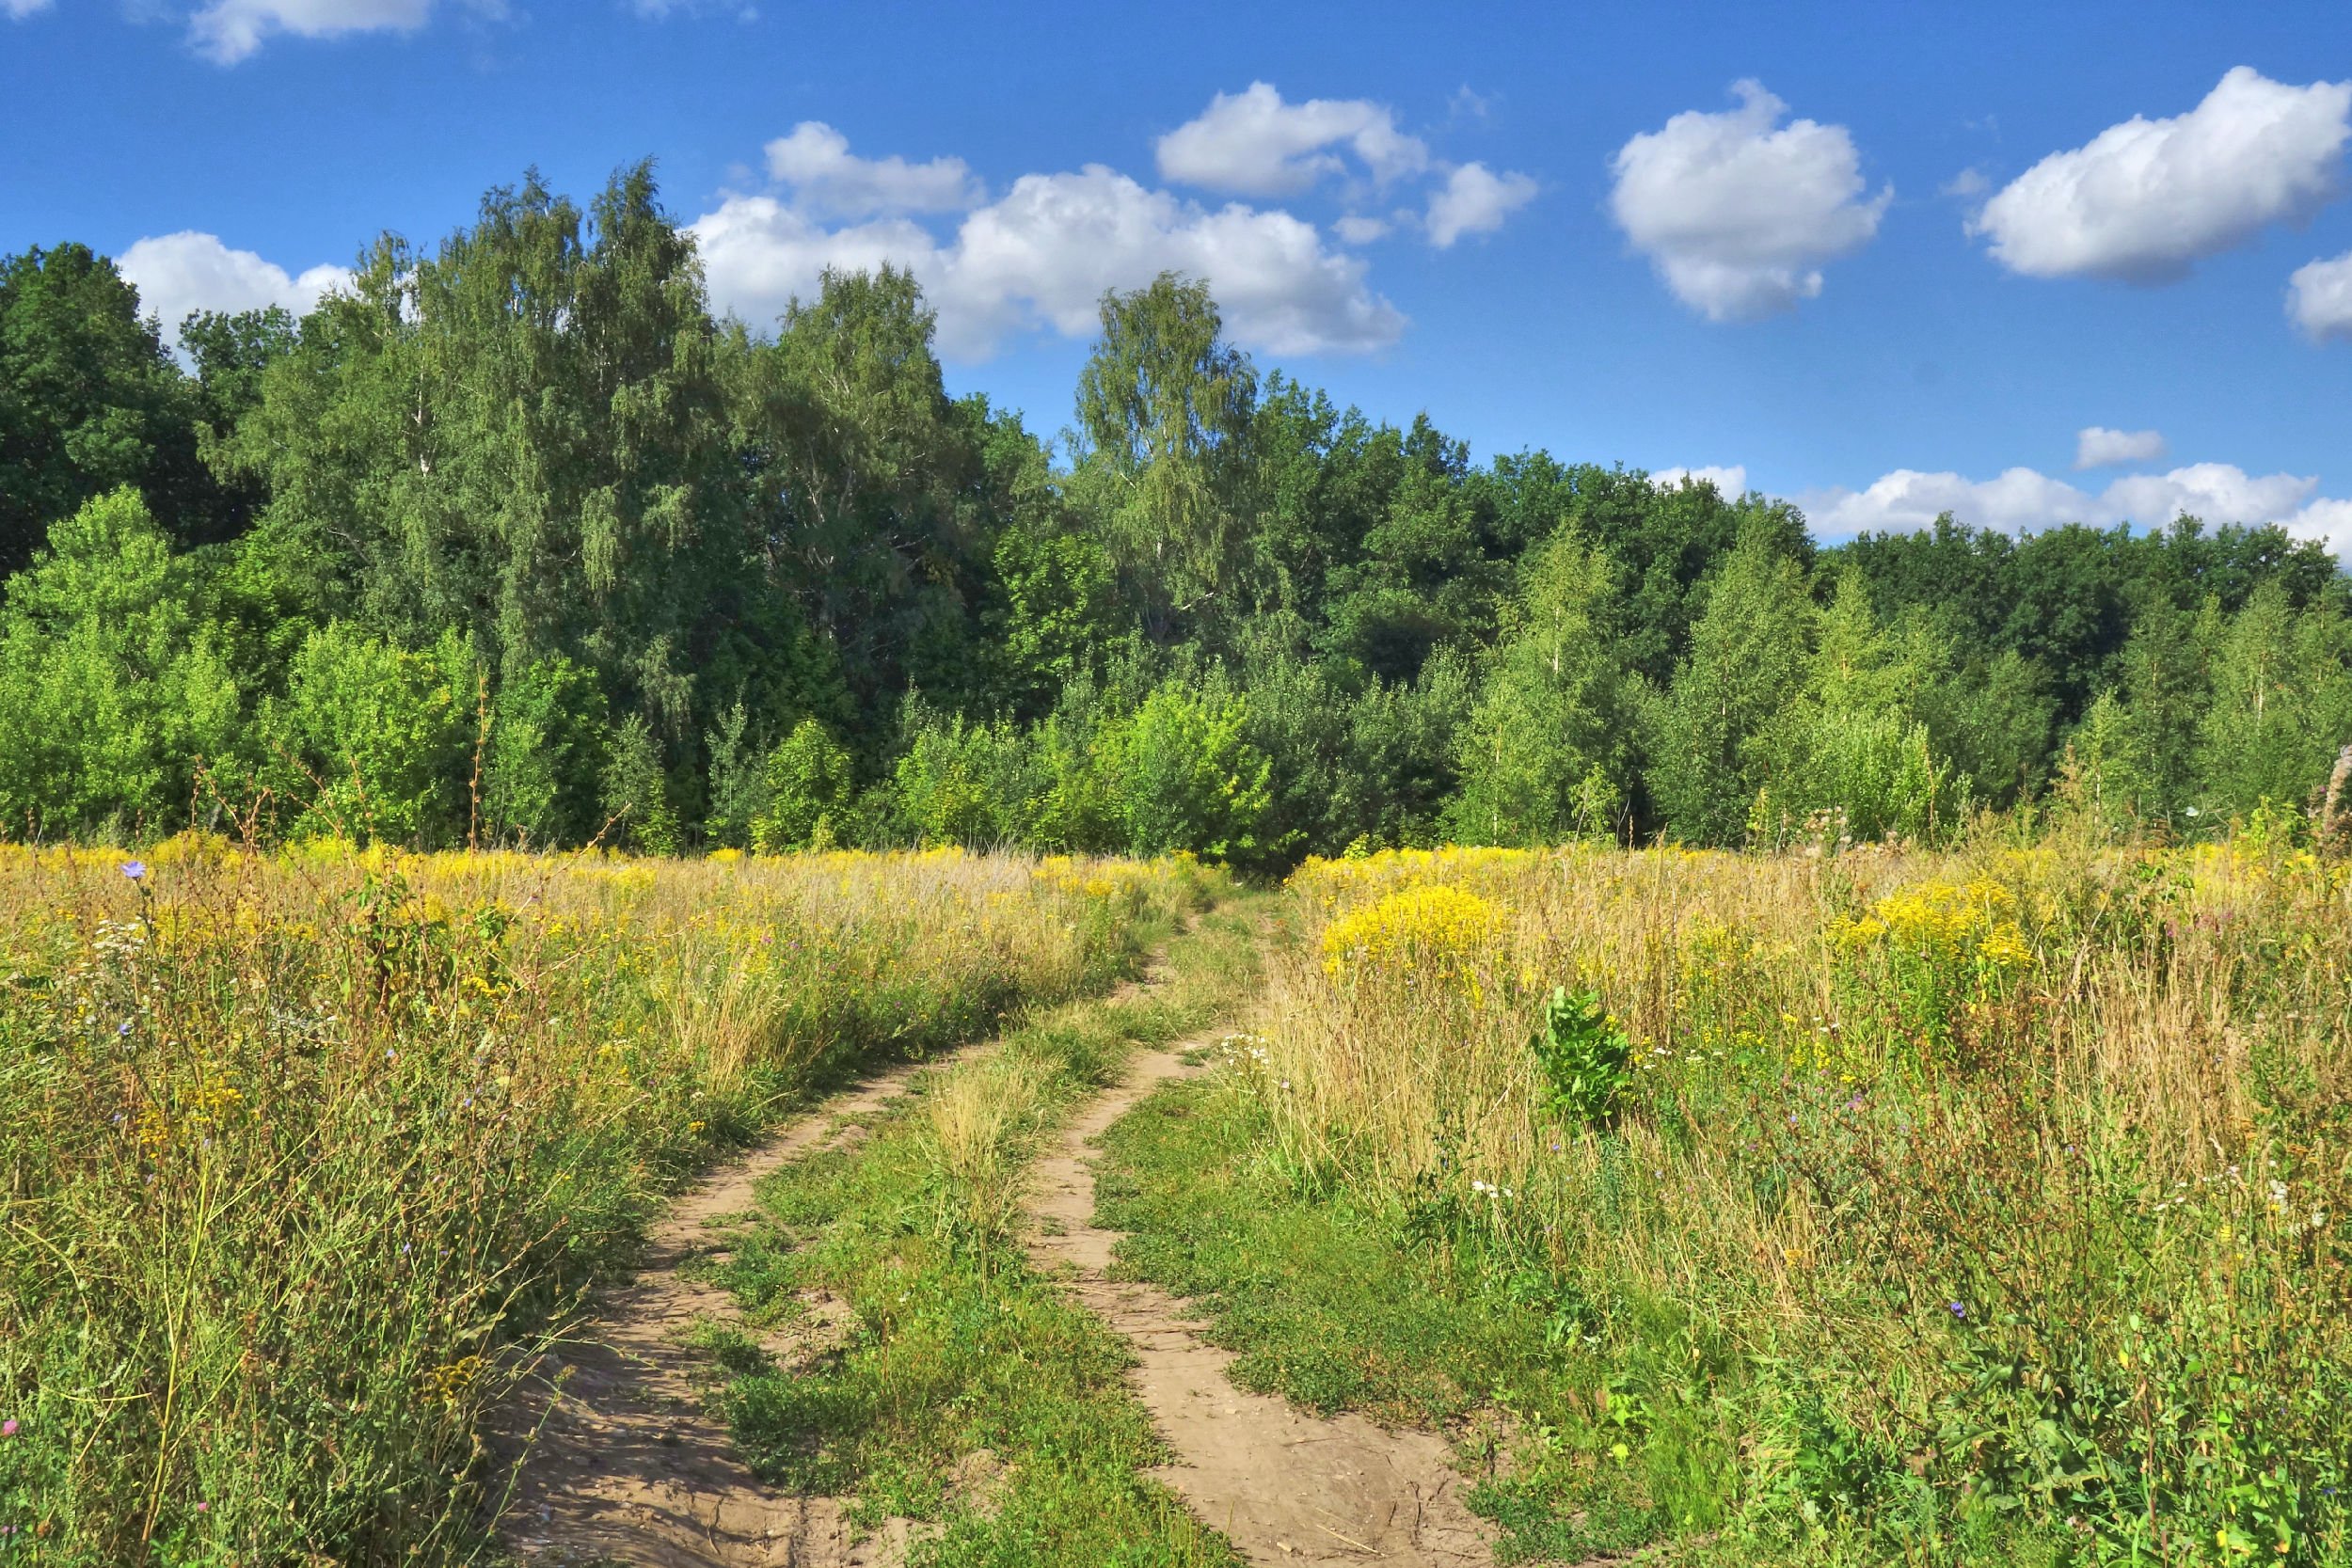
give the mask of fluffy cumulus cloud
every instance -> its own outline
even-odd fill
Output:
[[[1852,252],[1872,239],[1893,193],[1891,186],[1867,197],[1855,144],[1846,128],[1802,119],[1781,124],[1788,106],[1754,80],[1733,87],[1738,107],[1719,113],[1691,111],[1676,115],[1660,130],[1635,135],[1614,155],[1612,213],[1635,247],[1649,257],[1673,293],[1714,322],[1751,320],[1784,310],[1822,292],[1822,264]]]
[[[1452,168],[1443,183],[1430,198],[1423,221],[1430,243],[1439,248],[1450,248],[1462,235],[1492,232],[1500,229],[1508,215],[1533,199],[1538,187],[1530,176],[1506,171],[1499,174],[1475,162]]]
[[[1948,511],[1961,522],[2010,531],[2039,531],[2075,521],[2102,527],[2126,522],[2139,526],[2163,526],[2185,513],[2209,523],[2281,524],[2296,537],[2323,540],[2340,557],[2352,546],[2352,502],[2317,497],[2318,479],[2283,473],[2257,476],[2229,464],[2199,463],[2162,473],[2121,477],[2096,494],[2026,467],[2011,468],[1990,480],[1973,481],[1956,473],[1898,469],[1861,491],[1838,490],[1803,499],[1818,532],[1833,539],[1863,531],[1910,531],[1931,527],[1938,515]]]
[[[1433,180],[1422,209],[1402,208],[1386,218],[1354,212],[1334,221],[1333,230],[1344,243],[1361,245],[1400,228],[1419,230],[1438,248],[1449,248],[1465,235],[1493,232],[1537,194],[1536,182],[1523,173],[1492,170],[1482,163],[1454,164],[1435,157],[1425,141],[1399,130],[1392,110],[1366,100],[1286,101],[1273,85],[1260,81],[1239,93],[1218,93],[1200,116],[1160,137],[1155,147],[1159,172],[1170,182],[1222,193],[1260,198],[1301,195],[1327,180],[1342,181],[1355,198],[1389,192],[1401,181]]]
[[[1218,93],[1200,116],[1160,137],[1155,148],[1162,178],[1209,190],[1256,197],[1295,195],[1327,177],[1349,171],[1341,150],[1351,152],[1375,181],[1384,184],[1429,167],[1430,151],[1422,140],[1398,131],[1392,111],[1365,100],[1312,100],[1292,104],[1270,84],[1256,81],[1241,93]]]
[[[964,161],[942,156],[917,165],[897,155],[873,160],[850,153],[846,136],[822,121],[803,121],[788,135],[767,143],[765,154],[769,175],[793,192],[798,206],[850,218],[893,212],[929,213],[961,211],[978,204],[985,196]]]
[[[1968,225],[1970,233],[1989,237],[1994,257],[2012,272],[2035,277],[2090,276],[2148,284],[2178,279],[2201,259],[2245,242],[2268,224],[2304,218],[2336,193],[2342,151],[2352,130],[2352,81],[2296,87],[2271,81],[2249,67],[2233,68],[2197,107],[2180,116],[2151,120],[2140,116],[2110,127],[2083,147],[2048,155],[1988,200]]]
[[[2314,261],[2296,270],[2290,278],[2287,310],[2295,323],[2316,341],[2333,339],[2352,340],[2352,251],[2334,259]]]
[[[312,40],[366,31],[413,31],[424,25],[433,8],[434,0],[209,0],[190,17],[190,40],[199,52],[220,64],[235,63],[254,54],[272,35],[283,33]]]
[[[311,308],[325,292],[348,285],[353,276],[347,268],[319,264],[294,276],[252,251],[231,249],[212,233],[183,231],[136,240],[118,259],[119,271],[138,290],[143,309],[160,320],[167,341],[175,338],[180,322],[192,310],[237,311],[280,306],[299,315]]]
[[[969,211],[947,238],[903,215],[832,226],[793,201],[765,195],[733,195],[693,225],[715,303],[754,323],[773,320],[792,297],[814,298],[823,268],[871,269],[887,262],[913,272],[937,312],[942,348],[961,359],[984,357],[1012,332],[1038,327],[1078,338],[1095,330],[1098,300],[1105,289],[1136,287],[1168,270],[1207,280],[1236,342],[1279,354],[1363,351],[1393,342],[1405,325],[1400,311],[1368,286],[1364,261],[1327,247],[1315,227],[1289,214],[1232,204],[1210,210],[1098,165],[1074,173],[1024,175],[1000,198]]]
[[[2169,450],[2164,436],[2156,430],[2124,431],[2094,426],[2078,431],[2074,467],[2078,470],[2119,465],[2149,463],[2162,459]]]
[[[1725,499],[1738,499],[1747,492],[1747,471],[1741,464],[1727,467],[1705,466],[1692,467],[1676,467],[1656,471],[1651,476],[1652,482],[1662,486],[1673,486],[1687,483],[1709,483]]]

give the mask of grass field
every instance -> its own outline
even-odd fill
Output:
[[[854,1496],[868,1521],[894,1516],[936,1524],[914,1557],[918,1568],[1238,1567],[1240,1559],[1166,1489],[1137,1475],[1168,1455],[1120,1376],[1129,1357],[1120,1339],[1028,1265],[1019,1243],[1019,1170],[1070,1108],[1115,1078],[1135,1045],[1165,1043],[1202,1030],[1250,998],[1256,977],[1251,928],[1227,913],[1174,943],[1174,984],[1134,1000],[1075,1004],[1029,1020],[991,1054],[942,1069],[853,1147],[788,1165],[765,1191],[761,1224],[720,1275],[762,1323],[791,1323],[809,1292],[838,1300],[852,1316],[847,1341],[804,1368],[778,1369],[739,1343],[725,1402],[743,1449],[765,1477],[800,1493]],[[977,1453],[1009,1480],[994,1489],[957,1484]]]
[[[1164,1086],[1108,1134],[1101,1221],[1127,1232],[1120,1267],[1196,1299],[1248,1386],[1453,1433],[1506,1563],[1632,1554],[1673,1562],[2333,1564],[2352,1560],[2352,876],[2342,864],[2249,834],[2168,850],[1994,837],[1951,854],[1448,849],[1308,863],[1282,891],[1178,927],[1231,891],[1200,866],[929,853],[676,861],[365,853],[332,844],[260,855],[189,838],[143,854],[0,848],[0,1563],[493,1562],[479,1430],[529,1348],[619,1265],[665,1193],[872,1059],[999,1035],[998,1045],[925,1075],[858,1139],[787,1164],[717,1275],[762,1333],[833,1302],[843,1338],[805,1362],[779,1365],[742,1331],[709,1335],[713,1386],[745,1459],[773,1485],[850,1498],[857,1517],[925,1520],[920,1562],[1230,1565],[1232,1548],[1144,1473],[1168,1452],[1123,1382],[1121,1342],[1026,1262],[1022,1171],[1135,1049],[1231,1027],[1212,1072]],[[1172,937],[1173,984],[1120,1001],[1091,999]]]
[[[1231,1044],[1225,1073],[1168,1091],[1115,1132],[1111,1222],[1131,1230],[1126,1267],[1209,1301],[1246,1379],[1312,1404],[1461,1422],[1484,1510],[1506,1528],[1503,1557],[1577,1558],[1648,1545],[1689,1560],[2339,1563],[2352,1554],[2352,1282],[2343,1214],[2352,1198],[2352,1053],[2344,987],[2352,948],[2344,868],[2247,840],[2172,852],[1991,844],[1963,854],[1761,858],[1676,851],[1403,852],[1304,868],[1262,1029]]]
[[[515,1339],[553,1323],[619,1260],[661,1193],[863,1056],[913,1053],[993,1031],[1009,1011],[1086,994],[1132,968],[1139,937],[1201,899],[1214,876],[1196,867],[931,853],[692,862],[360,852],[332,843],[263,855],[188,837],[143,854],[0,847],[0,1561],[198,1564],[469,1560],[485,1543],[477,1419],[503,1392]]]

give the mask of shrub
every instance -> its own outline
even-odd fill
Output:
[[[1202,687],[1173,679],[1154,689],[1113,738],[1131,850],[1147,856],[1187,848],[1213,860],[1249,864],[1258,860],[1256,828],[1269,806],[1270,763],[1246,739],[1247,699],[1218,684]]]
[[[675,854],[683,841],[679,819],[670,801],[660,751],[642,715],[629,714],[612,734],[601,781],[602,807],[623,845],[647,854]]]
[[[839,840],[841,823],[851,800],[851,760],[848,752],[814,718],[803,718],[769,755],[763,768],[766,806],[751,826],[753,847],[763,854],[813,845],[827,847]]]
[[[278,781],[290,799],[302,802],[292,828],[297,836],[332,835],[423,847],[445,845],[462,837],[466,817],[465,792],[475,729],[472,645],[452,631],[430,648],[412,651],[338,622],[311,634],[293,660],[287,696],[265,710],[264,728],[273,742]]]
[[[1543,1070],[1549,1091],[1545,1109],[1570,1125],[1597,1125],[1609,1121],[1629,1079],[1630,1042],[1595,992],[1556,988],[1545,1004],[1542,1020],[1530,1038],[1530,1048]]]

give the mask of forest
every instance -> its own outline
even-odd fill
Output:
[[[1199,856],[1267,874],[1313,855],[1436,844],[1943,842],[1982,810],[2064,810],[2157,843],[2258,818],[2298,832],[2352,729],[2352,622],[2335,558],[2278,530],[2166,518],[2016,536],[1943,520],[1930,532],[1820,544],[1788,503],[1537,450],[1477,458],[1424,413],[1404,428],[1375,420],[1230,346],[1206,286],[1173,275],[1107,296],[1064,431],[946,390],[924,297],[906,273],[834,274],[772,326],[713,317],[693,245],[641,165],[580,207],[533,177],[486,195],[475,222],[429,248],[386,234],[362,256],[355,282],[297,321],[280,309],[157,323],[107,259],[71,242],[0,261],[0,838],[141,844],[187,829],[439,847],[784,848],[945,844]]]

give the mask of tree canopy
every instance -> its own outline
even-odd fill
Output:
[[[714,317],[694,245],[640,165],[580,206],[532,176],[486,195],[475,221],[429,248],[386,235],[310,313],[192,314],[166,341],[111,261],[75,244],[0,259],[0,833],[132,839],[252,809],[265,832],[643,848],[935,840],[1212,854],[1260,870],[1365,845],[1601,835],[1725,844],[1948,833],[1973,810],[2047,799],[2124,831],[2183,835],[2237,813],[2303,814],[2352,727],[2352,607],[2334,558],[2280,530],[2171,518],[2019,536],[1958,525],[1820,546],[1788,504],[1531,450],[1480,459],[1424,413],[1401,426],[1375,420],[1234,349],[1205,283],[1168,275],[1107,295],[1061,440],[945,383],[923,292],[907,272],[833,273],[771,325]]]

